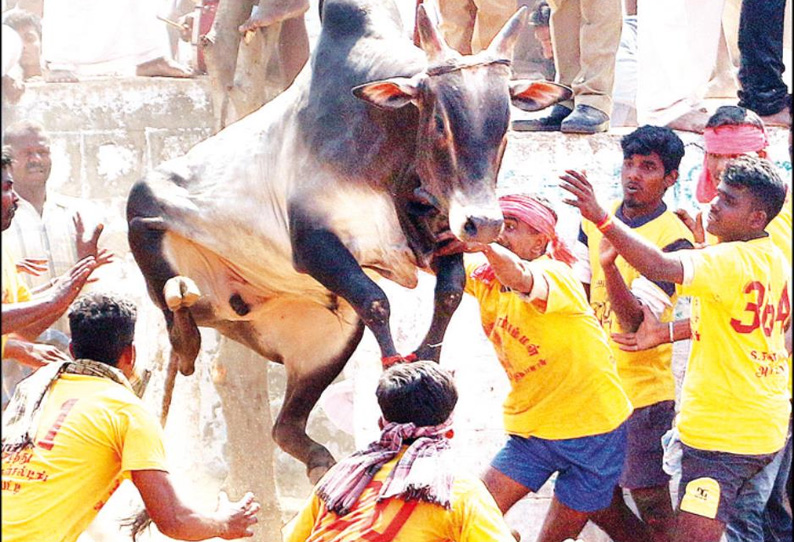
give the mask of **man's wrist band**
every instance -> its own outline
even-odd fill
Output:
[[[668,323],[669,341],[671,344],[675,342],[674,337],[674,324],[672,321]]]
[[[596,228],[602,233],[606,233],[613,225],[612,221],[613,217],[611,213],[606,213],[604,217],[600,222],[596,224]]]

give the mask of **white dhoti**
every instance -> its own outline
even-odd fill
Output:
[[[721,31],[724,0],[638,0],[638,65],[637,112],[639,124],[665,125],[699,105],[705,95],[716,63]]]
[[[133,72],[137,65],[165,56],[170,57],[170,48],[165,24],[156,18],[162,5],[161,0],[45,0],[42,24],[42,55],[50,69],[67,69],[86,75]]]

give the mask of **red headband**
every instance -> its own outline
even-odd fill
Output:
[[[557,220],[552,210],[535,199],[526,195],[517,194],[504,196],[499,199],[500,206],[505,218],[514,218],[523,222],[539,232],[549,237],[550,242],[548,252],[551,257],[570,265],[576,260],[572,253],[565,243],[558,237],[555,229]]]
[[[769,143],[768,137],[765,129],[752,125],[725,125],[714,128],[707,128],[704,132],[705,145],[707,154],[734,155],[760,151],[767,147]],[[701,203],[708,203],[717,195],[717,179],[712,179],[707,167],[706,157],[704,157],[703,168],[699,177],[696,192],[696,198]]]

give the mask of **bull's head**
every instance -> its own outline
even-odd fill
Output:
[[[503,219],[495,192],[497,176],[506,145],[511,102],[524,110],[536,111],[570,97],[571,89],[545,81],[511,81],[510,59],[519,31],[525,24],[527,10],[524,6],[508,21],[486,50],[471,56],[461,56],[446,44],[421,4],[417,11],[417,24],[422,48],[428,57],[428,68],[412,77],[398,77],[359,86],[353,90],[356,96],[382,108],[393,109],[413,104],[419,109],[420,115],[417,143],[416,170],[423,184],[418,192],[432,205],[448,217],[450,230],[460,241],[488,243],[494,240],[501,231]]]

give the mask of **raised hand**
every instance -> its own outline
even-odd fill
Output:
[[[573,170],[566,170],[565,174],[559,177],[563,182],[559,185],[568,192],[575,197],[562,199],[567,204],[578,208],[584,218],[596,224],[603,220],[607,213],[604,210],[599,204],[595,195],[593,187],[588,180],[585,172],[580,172]]]
[[[695,245],[698,247],[705,245],[705,231],[703,223],[703,212],[698,212],[694,218],[684,209],[679,209],[674,212],[678,217],[687,227],[693,234]]]
[[[86,236],[85,226],[79,210],[73,217],[73,223],[75,230],[75,243],[78,261],[88,256],[98,257],[98,240],[105,226],[101,223],[96,226],[90,236]]]
[[[88,256],[75,264],[65,273],[57,278],[52,288],[52,298],[56,305],[61,306],[65,305],[67,306],[75,299],[86,283],[90,275],[98,266],[96,259],[92,256]]]
[[[219,494],[218,505],[216,512],[221,520],[226,524],[226,529],[221,538],[229,540],[240,538],[253,536],[253,532],[250,527],[258,522],[256,515],[260,509],[260,504],[255,501],[253,493],[247,492],[239,502],[230,502],[225,492],[221,491]]]

